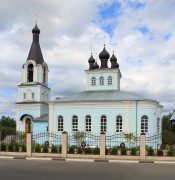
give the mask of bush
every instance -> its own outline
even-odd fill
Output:
[[[158,149],[157,152],[157,156],[163,156],[163,150],[162,149]]]
[[[82,149],[83,148],[77,147],[78,150],[77,151],[78,154],[82,154]]]
[[[62,151],[62,145],[59,145],[58,148],[59,149],[59,153],[63,152]]]
[[[121,155],[127,155],[127,149],[126,148],[122,148],[121,151]]]
[[[43,148],[43,153],[48,153],[48,148],[49,147],[45,146]]]
[[[8,150],[9,152],[13,152],[14,151],[14,147],[11,143],[9,146],[8,144]]]
[[[1,145],[1,151],[6,151],[6,145],[7,144],[3,143]]]
[[[148,156],[153,156],[154,155],[154,151],[152,147],[147,147]]]
[[[137,148],[136,147],[132,147],[131,150],[131,155],[136,156],[137,154]]]
[[[23,144],[22,147],[21,151],[22,149],[22,152],[26,152],[26,145]]]
[[[41,151],[41,145],[40,144],[36,144],[35,147],[35,151],[36,153],[40,153]]]
[[[51,153],[58,153],[58,149],[57,146],[53,145],[52,145],[51,149]]]
[[[88,148],[85,148],[85,154],[91,154],[92,152],[91,148],[90,147],[86,147]]]
[[[175,152],[174,154],[174,149],[172,148],[170,148],[167,153],[168,156],[174,156]]]
[[[101,148],[98,147],[94,148],[93,153],[93,154],[98,155],[100,154],[100,149]]]
[[[112,147],[111,151],[111,155],[117,155],[118,153],[118,148],[119,147],[116,146]]]
[[[108,155],[108,153],[110,149],[107,149],[106,147],[105,151],[105,155]]]
[[[69,152],[70,154],[74,154],[74,149],[78,149],[77,145],[72,145],[71,147],[70,145]]]
[[[14,146],[14,150],[15,152],[19,152],[19,144],[15,144]]]

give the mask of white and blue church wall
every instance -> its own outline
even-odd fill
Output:
[[[60,115],[63,119],[63,128],[61,131],[73,132],[73,117],[76,116],[78,120],[77,130],[86,132],[86,117],[89,116],[91,117],[91,132],[98,133],[102,132],[101,129],[101,118],[104,114],[106,117],[106,133],[112,134],[118,132],[124,132],[126,133],[133,132],[134,134],[139,136],[142,131],[141,126],[141,119],[144,115],[148,117],[148,129],[144,132],[151,134],[157,134],[157,119],[159,118],[161,119],[161,107],[155,102],[137,102],[137,106],[135,102],[121,102],[113,103],[115,102],[95,103],[58,103],[54,102],[54,103],[50,102],[49,105],[50,109],[49,114],[49,130],[58,131],[59,121]],[[121,131],[117,131],[117,126],[116,122],[117,116],[121,116],[122,120]],[[161,127],[158,128],[161,129]]]

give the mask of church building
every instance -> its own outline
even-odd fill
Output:
[[[22,78],[21,83],[18,87],[18,102],[16,103],[17,109],[17,131],[26,131],[27,124],[31,123],[34,132],[48,130],[46,131],[64,132],[62,131],[73,132],[80,131],[98,133],[103,132],[110,133],[131,132],[138,136],[141,132],[153,134],[161,132],[161,117],[162,107],[157,101],[137,96],[126,92],[120,89],[120,81],[122,77],[117,59],[114,53],[110,56],[106,49],[105,44],[102,51],[99,55],[100,62],[99,64],[94,60],[92,53],[87,63],[89,64],[89,69],[85,70],[86,76],[86,90],[72,95],[50,101],[50,89],[48,86],[48,67],[43,58],[39,43],[39,37],[40,31],[36,24],[32,31],[33,35],[33,40],[27,60],[22,66]]]

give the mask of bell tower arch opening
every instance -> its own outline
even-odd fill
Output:
[[[27,81],[29,82],[33,82],[33,71],[34,67],[33,69],[33,64],[29,64],[28,67],[28,77]]]

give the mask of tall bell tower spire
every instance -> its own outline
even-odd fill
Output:
[[[33,35],[33,39],[31,47],[26,62],[23,64],[22,69],[22,78],[21,83],[18,87],[18,93],[17,112],[17,130],[20,131],[25,131],[26,123],[27,122],[31,121],[35,118],[48,114],[48,103],[50,100],[50,90],[51,90],[48,86],[48,72],[49,72],[47,64],[44,60],[43,57],[39,42],[39,38],[40,30],[37,24],[36,24],[34,28],[32,30]]]

